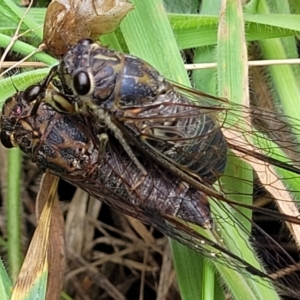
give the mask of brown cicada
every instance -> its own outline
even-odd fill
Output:
[[[70,48],[58,66],[54,68],[45,81],[45,86],[56,74],[61,82],[61,91],[68,97],[45,97],[48,102],[61,113],[73,114],[79,112],[87,115],[91,114],[96,118],[98,125],[107,128],[121,144],[123,148],[141,172],[141,180],[132,189],[139,186],[147,175],[147,171],[137,157],[133,148],[138,149],[157,163],[185,181],[195,188],[222,200],[226,198],[217,193],[212,192],[211,186],[224,172],[227,162],[227,148],[231,149],[240,157],[248,161],[257,172],[262,184],[269,186],[270,182],[264,181],[261,168],[257,167],[264,161],[263,168],[267,169],[272,173],[269,163],[290,170],[299,175],[300,170],[295,163],[276,150],[276,146],[271,143],[266,145],[257,147],[251,142],[253,138],[261,142],[263,133],[270,136],[274,143],[280,144],[280,140],[270,131],[265,132],[264,128],[258,124],[254,127],[252,122],[261,116],[265,118],[274,120],[274,126],[286,135],[291,135],[295,141],[299,126],[292,119],[293,128],[284,120],[279,119],[271,113],[256,109],[255,111],[229,103],[224,100],[190,89],[178,85],[167,80],[154,68],[139,58],[110,50],[89,39],[83,39]],[[285,144],[285,149],[297,153],[296,143]],[[249,157],[255,157],[257,161],[249,159]]]
[[[206,107],[201,110],[185,97],[175,91],[173,85],[162,77],[155,69],[145,62],[135,57],[113,51],[94,43],[89,39],[83,39],[68,51],[58,68],[50,74],[49,79],[57,72],[63,85],[64,92],[72,101],[74,109],[70,108],[69,102],[56,101],[50,97],[51,104],[62,113],[85,112],[92,113],[97,119],[98,123],[108,128],[119,141],[136,166],[141,170],[142,180],[135,185],[139,186],[147,175],[147,171],[132,150],[131,144],[150,155],[161,164],[168,168],[172,168],[175,174],[180,173],[203,183],[213,183],[225,169],[227,146],[220,128],[216,120],[216,114],[220,109],[220,103],[216,106],[210,106],[208,102]]]
[[[188,175],[194,171],[195,176],[201,176],[186,165],[186,175],[182,166],[175,172],[164,163],[153,163],[152,155],[145,155],[147,149],[140,146],[143,142],[129,144],[136,158],[147,172],[146,176],[126,150],[111,127],[95,118],[95,114],[60,114],[46,102],[59,102],[62,107],[75,100],[61,93],[62,86],[53,82],[49,86],[44,84],[33,86],[7,100],[3,108],[1,120],[1,141],[5,147],[19,146],[24,152],[28,153],[41,169],[46,169],[84,190],[118,210],[135,217],[156,228],[175,239],[210,258],[218,266],[227,267],[246,276],[260,278],[262,284],[268,289],[269,281],[274,281],[284,294],[294,295],[295,283],[299,281],[297,264],[275,241],[250,220],[248,216],[241,212],[237,202],[231,199],[231,196],[218,191],[212,185],[213,181],[221,182],[216,175],[216,171],[211,172],[214,176],[206,176],[198,189],[193,177],[189,182]],[[268,247],[263,247],[260,252],[266,255],[270,264],[264,269],[257,264],[253,265],[240,256],[239,249],[228,250],[223,236],[219,237],[218,230],[223,227],[230,232],[229,239],[234,239],[233,231],[239,228],[238,236],[244,239],[245,245],[255,244],[256,240],[251,233],[251,229],[259,232]],[[264,214],[299,225],[300,221],[296,217],[288,216],[270,210],[239,204],[247,208],[252,209]],[[164,152],[158,148],[163,142],[154,140],[152,147],[159,154]],[[215,130],[217,139],[225,148],[222,136]],[[215,166],[225,165],[224,157],[219,164],[215,162]],[[281,276],[276,272],[280,269],[289,267],[287,271],[281,269]],[[183,106],[189,109],[198,107],[196,105]],[[162,157],[168,162],[171,155]],[[191,158],[198,151],[190,151]],[[173,159],[177,165],[182,161]],[[219,173],[223,172],[223,168],[217,168]],[[197,161],[193,160],[192,166],[196,166]],[[207,201],[208,194],[210,198],[210,207]],[[167,122],[172,120],[165,116]],[[214,147],[218,149],[217,141]],[[237,184],[241,183],[237,177]],[[171,146],[167,144],[170,151]]]

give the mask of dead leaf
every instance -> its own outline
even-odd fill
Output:
[[[81,189],[77,189],[75,195],[70,203],[68,213],[66,219],[66,226],[65,230],[66,238],[66,245],[67,249],[72,249],[73,252],[79,255],[81,255],[84,245],[84,234],[86,223],[86,213],[88,202],[89,195]]]
[[[12,299],[21,299],[32,294],[36,285],[41,285],[47,277],[49,270],[48,258],[50,226],[52,217],[53,205],[56,199],[56,194],[58,178],[51,175],[51,183],[47,185],[48,189],[48,193],[39,193],[45,202],[39,221],[28,250],[12,293]],[[41,293],[40,297],[43,297],[43,292],[41,289]],[[46,174],[44,177],[47,180]]]
[[[70,46],[75,45],[81,38],[89,38],[96,40],[102,35],[110,32],[116,29],[128,12],[133,9],[133,5],[125,0],[52,0],[47,9],[44,25],[44,45],[48,53],[58,58],[65,54]]]
[[[63,282],[66,265],[65,243],[64,236],[64,221],[62,212],[60,207],[58,198],[56,192],[52,210],[52,215],[50,227],[49,238],[48,260],[49,268],[47,291],[46,299],[60,299],[60,295],[63,288]],[[39,217],[40,212],[44,205],[53,183],[59,179],[55,176],[47,173],[44,174],[40,185],[40,189],[37,197],[36,208],[36,213]]]

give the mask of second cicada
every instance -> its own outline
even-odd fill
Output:
[[[41,85],[32,86],[23,92],[19,92],[4,103],[1,119],[1,143],[7,147],[19,146],[43,171],[47,170],[76,186],[82,188],[91,195],[118,210],[139,219],[193,249],[200,252],[212,261],[217,268],[226,268],[235,275],[240,274],[264,286],[267,291],[271,291],[273,283],[286,295],[296,295],[295,282],[299,281],[296,262],[269,236],[240,211],[238,204],[220,193],[210,201],[211,205],[222,208],[222,214],[211,212],[207,194],[194,188],[170,171],[157,164],[142,151],[133,147],[135,155],[147,171],[147,175],[140,184],[136,186],[142,173],[120,143],[106,126],[102,127],[95,120],[95,116],[89,114],[81,115],[58,114],[46,101],[73,102],[51,84],[49,86]],[[248,248],[257,243],[251,231],[252,227],[261,233],[272,251],[262,247],[261,252],[267,256],[270,267],[262,268],[258,262],[252,264],[248,262],[249,257],[245,258],[239,249],[228,249],[223,236],[219,236],[218,229],[225,227],[229,230],[229,239],[233,239],[235,230]],[[271,216],[297,223],[299,219],[282,215],[270,210],[264,210],[248,206],[249,209],[258,210]],[[294,272],[282,270],[283,266],[289,267],[293,266]],[[210,186],[211,195],[217,195],[217,191]]]
[[[58,97],[59,93],[54,89],[49,92],[49,88],[45,89],[41,86],[35,85],[22,92],[18,93],[6,101],[3,107],[1,121],[1,142],[7,149],[17,145],[23,151],[31,156],[32,160],[43,170],[49,170],[54,174],[64,178],[71,182],[76,182],[91,194],[105,202],[116,201],[122,203],[127,202],[129,206],[135,207],[136,212],[132,214],[138,218],[141,211],[146,210],[151,214],[156,212],[180,218],[200,226],[210,228],[211,224],[210,210],[206,196],[201,192],[189,187],[185,182],[175,178],[167,172],[152,166],[151,161],[138,152],[136,155],[141,159],[144,168],[148,170],[148,175],[140,186],[132,191],[132,187],[140,180],[141,172],[132,162],[113,136],[97,125],[92,117],[87,118],[80,115],[60,115],[46,103],[40,101],[37,108],[34,101],[43,100],[48,96]],[[119,189],[119,193],[114,192]]]

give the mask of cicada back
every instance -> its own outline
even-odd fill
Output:
[[[88,39],[80,41],[69,50],[58,67],[58,74],[66,89],[66,95],[71,89],[80,113],[92,113],[99,124],[108,128],[120,142],[125,150],[145,176],[147,172],[142,168],[141,163],[136,157],[132,148],[132,144],[147,155],[151,154],[152,158],[163,164],[178,174],[175,168],[204,183],[212,183],[225,171],[227,146],[218,121],[218,113],[221,104],[210,106],[206,100],[201,107],[178,92],[173,85],[162,76],[151,66],[139,58],[110,50]]]

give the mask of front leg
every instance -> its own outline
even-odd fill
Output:
[[[144,181],[148,174],[148,173],[140,162],[137,158],[133,151],[131,147],[125,139],[123,134],[121,130],[115,125],[111,119],[110,115],[103,110],[102,109],[98,109],[97,114],[99,116],[97,116],[99,120],[104,120],[105,125],[112,131],[115,137],[120,143],[124,150],[135,165],[140,171],[141,172],[141,176],[140,180],[131,187],[131,191],[132,191],[138,188]]]

